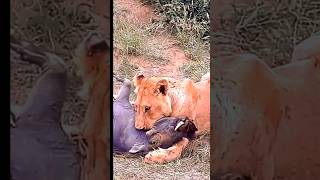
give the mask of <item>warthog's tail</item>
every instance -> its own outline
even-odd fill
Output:
[[[115,80],[120,82],[122,83],[126,80],[123,78],[121,78],[114,73],[113,74],[113,78],[115,78]]]

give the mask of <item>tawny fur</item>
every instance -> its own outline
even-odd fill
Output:
[[[182,152],[186,147],[188,145],[189,141],[187,138],[183,138],[182,140],[177,143],[173,146],[167,149],[159,149],[151,152],[146,155],[144,159],[144,162],[151,164],[156,163],[162,164],[170,162],[174,160],[175,160],[181,156]]]
[[[109,49],[96,53],[91,56],[88,56],[85,41],[78,47],[78,58],[79,56],[78,65],[80,70],[79,73],[83,80],[83,85],[81,93],[83,98],[88,98],[89,103],[86,112],[84,122],[82,126],[84,134],[84,137],[88,145],[87,156],[84,165],[85,180],[111,179],[107,176],[110,174],[109,169],[106,165],[110,163],[110,157],[107,157],[107,150],[111,149],[107,147],[110,138],[107,132],[108,127],[110,127],[110,101],[109,103],[110,95],[110,82],[109,78],[110,66],[106,63],[109,59],[110,53]]]
[[[199,82],[195,83],[189,79],[186,79],[180,84],[171,79],[162,77],[155,77],[145,78],[142,74],[138,74],[135,76],[133,81],[136,88],[137,98],[135,102],[136,115],[135,126],[139,129],[150,129],[159,118],[166,116],[185,116],[194,120],[194,123],[198,129],[197,134],[203,134],[210,131],[210,73],[206,73]],[[165,150],[159,150],[162,152],[150,152],[145,158],[145,162],[152,163],[162,163],[174,160],[180,157],[182,152],[187,145],[183,146],[179,146],[178,144],[183,142],[178,142],[177,144]],[[147,106],[149,110],[145,111]],[[182,144],[189,144],[187,142]]]
[[[153,77],[147,78],[140,74],[136,75],[133,81],[136,88],[137,98],[135,102],[136,110],[136,128],[141,129],[151,129],[155,121],[164,116],[186,116],[193,120],[198,130],[198,134],[202,134],[210,131],[210,73],[206,73],[202,78],[200,82],[195,83],[189,79],[185,79],[180,85],[171,79],[162,77]],[[165,88],[166,94],[162,94],[159,91],[159,87]],[[144,112],[145,105],[151,107],[147,113]]]

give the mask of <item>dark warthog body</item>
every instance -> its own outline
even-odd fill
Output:
[[[146,132],[147,138],[148,136],[149,143],[152,147],[153,148],[161,147],[162,148],[167,148],[171,147],[174,143],[172,142],[176,142],[180,141],[183,137],[185,137],[189,139],[194,139],[196,135],[195,136],[195,132],[198,130],[193,122],[186,117],[163,117],[157,121],[152,129]]]
[[[131,81],[126,80],[121,88],[117,97],[113,102],[113,152],[129,152],[131,148],[135,145],[143,145],[143,148],[139,149],[139,152],[146,152],[149,150],[148,146],[148,141],[145,132],[140,130],[135,129],[134,124],[134,109],[132,105],[129,100],[129,98],[131,87]]]
[[[67,78],[62,60],[53,54],[41,55],[46,59],[39,59],[31,57],[28,61],[33,62],[37,61],[37,65],[48,65],[49,70],[38,80],[33,90],[28,99],[24,109],[17,117],[17,127],[11,129],[11,179],[14,180],[74,180],[79,180],[80,176],[80,163],[79,158],[76,153],[76,146],[72,144],[62,129],[60,122],[61,110],[63,105]]]
[[[118,153],[125,152],[135,153],[140,152],[147,152],[155,148],[159,147],[163,148],[167,148],[171,146],[180,140],[184,137],[192,138],[192,137],[197,129],[193,123],[187,119],[178,117],[166,117],[159,119],[153,128],[147,132],[141,130],[137,130],[134,125],[134,109],[132,105],[129,101],[129,97],[131,88],[131,81],[126,80],[121,88],[117,97],[113,103],[113,151]],[[179,127],[176,126],[181,122]]]

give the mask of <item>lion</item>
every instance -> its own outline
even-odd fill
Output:
[[[292,62],[275,68],[270,68],[262,59],[251,53],[236,54],[217,58],[215,65],[214,80],[215,87],[214,96],[217,100],[212,104],[213,116],[216,122],[224,122],[215,124],[214,129],[215,133],[212,139],[215,148],[211,161],[215,162],[215,167],[212,174],[213,179],[257,179],[261,180],[280,179],[292,180],[307,179],[319,179],[320,175],[320,153],[319,129],[320,125],[320,48],[320,32],[299,43],[294,49]]]
[[[110,163],[110,157],[107,157],[107,150],[111,150],[107,146],[107,142],[110,138],[107,133],[107,128],[110,127],[110,76],[110,58],[111,52],[110,48],[105,40],[100,40],[102,39],[99,34],[91,32],[79,46],[77,50],[78,61],[76,61],[79,69],[78,75],[82,76],[83,84],[82,89],[79,94],[89,102],[85,116],[84,122],[82,125],[83,136],[86,143],[86,153],[85,151],[86,158],[84,164],[83,174],[84,179],[92,180],[97,179],[106,179],[110,174],[109,169],[106,165]]]
[[[205,134],[210,132],[210,74],[209,72],[203,76],[200,81],[196,83],[189,79],[185,79],[181,84],[177,83],[174,83],[172,79],[164,77],[145,77],[142,73],[138,73],[133,79],[134,86],[137,97],[134,103],[135,109],[135,127],[138,129],[143,129],[147,130],[151,129],[156,121],[162,117],[175,116],[185,116],[193,120],[198,130],[197,135]],[[145,159],[145,162],[154,163],[164,163],[175,159],[181,156],[181,153],[188,142],[186,138],[183,142],[178,143],[169,149],[171,153],[165,154],[166,150],[160,153],[151,152]],[[161,158],[156,156],[161,153]],[[173,151],[178,151],[174,153],[172,153]]]

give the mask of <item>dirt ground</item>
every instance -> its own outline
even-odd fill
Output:
[[[120,76],[127,78],[131,80],[135,73],[142,72],[148,76],[162,76],[171,77],[180,80],[186,78],[186,74],[182,71],[182,67],[187,66],[192,63],[189,53],[179,46],[180,42],[171,34],[164,30],[160,23],[161,16],[157,14],[151,7],[142,4],[137,0],[114,0],[114,27],[114,44],[115,48],[114,55],[114,73]],[[210,150],[209,137],[208,135],[195,140],[186,151],[181,159],[164,165],[151,165],[143,163],[143,157],[130,157],[114,155],[113,159],[114,171],[114,179],[204,179],[209,179],[210,167],[209,154]],[[121,84],[116,82],[114,85],[114,93],[117,93]],[[147,30],[155,27],[161,27],[151,33]],[[129,53],[128,49],[131,47],[133,47]],[[130,100],[135,100],[133,95]],[[130,32],[125,30],[132,28]],[[126,37],[127,33],[132,36]],[[135,43],[129,44],[126,42],[133,42]],[[207,60],[207,65],[209,68],[209,63]]]

